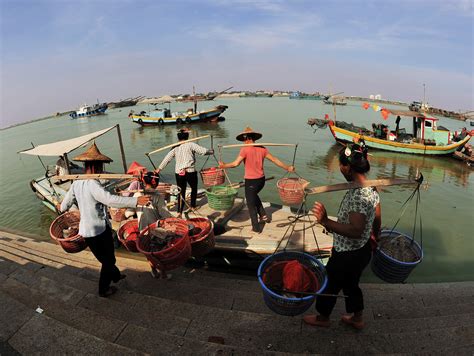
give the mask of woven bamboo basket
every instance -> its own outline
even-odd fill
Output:
[[[80,235],[78,234],[80,218],[80,214],[79,211],[68,211],[55,219],[50,226],[50,230],[49,230],[51,238],[62,247],[65,252],[72,253],[77,253],[85,249],[87,246],[85,239]],[[69,229],[72,231],[71,236],[64,238],[64,230]]]
[[[189,235],[191,242],[192,252],[192,256],[197,257],[201,257],[205,255],[214,249],[215,243],[215,238],[213,230],[214,226],[213,222],[209,219],[205,218],[192,218],[188,220],[188,226],[192,225],[193,229],[190,230]]]
[[[299,177],[289,177],[280,179],[277,183],[277,187],[279,194],[280,198],[284,204],[289,205],[300,205],[304,201],[305,195],[305,188],[310,183],[306,180]]]
[[[224,184],[225,180],[225,173],[224,169],[219,168],[215,167],[210,167],[212,168],[201,169],[200,173],[203,183],[205,187],[209,187]]]
[[[128,251],[133,252],[139,252],[136,246],[136,241],[140,232],[139,230],[138,219],[133,219],[128,221],[121,225],[117,233],[118,238],[121,243]]]
[[[169,201],[170,197],[170,189],[172,185],[171,183],[159,183],[156,189],[161,196],[167,201]]]
[[[150,225],[141,231],[138,237],[136,244],[138,251],[144,254],[152,266],[163,271],[168,271],[179,267],[185,264],[187,260],[191,257],[191,247],[188,224],[186,220],[175,218],[168,218],[166,219],[160,220]],[[170,242],[166,247],[158,251],[151,251],[151,242],[150,229],[153,229],[157,227],[161,227],[167,230],[175,232],[179,237]]]
[[[213,186],[206,189],[206,194],[208,201],[209,205],[213,210],[222,211],[226,211],[232,208],[234,204],[235,198],[237,194],[237,190],[230,186]]]
[[[125,208],[114,208],[110,207],[109,210],[110,215],[112,220],[116,222],[120,222],[127,219],[126,218],[125,213],[127,209]]]

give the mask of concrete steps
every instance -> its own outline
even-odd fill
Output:
[[[204,354],[234,355],[238,354],[352,353],[442,353],[471,354],[474,350],[474,282],[420,285],[364,285],[367,327],[362,332],[357,332],[336,321],[344,309],[343,300],[338,301],[331,328],[325,329],[313,328],[302,323],[301,316],[291,318],[275,315],[264,305],[259,285],[255,277],[209,271],[205,269],[181,268],[172,272],[173,278],[169,281],[151,279],[148,264],[142,260],[118,258],[118,264],[128,278],[119,283],[119,292],[110,298],[104,299],[96,296],[99,264],[87,250],[78,254],[66,254],[56,245],[13,235],[0,233],[0,352],[4,349],[25,353],[47,353],[46,343],[55,341],[54,353],[95,353]],[[39,304],[45,311],[39,315],[34,311]],[[5,327],[6,322],[14,318],[18,321]],[[43,332],[41,341],[32,332]],[[85,349],[80,345],[83,341],[89,344]]]

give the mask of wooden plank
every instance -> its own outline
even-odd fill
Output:
[[[286,146],[293,147],[297,146],[297,144],[293,144],[275,143],[254,143],[252,144],[240,144],[224,145],[220,145],[217,147],[222,148],[234,148],[238,147],[257,146]]]
[[[405,179],[377,179],[373,180],[368,180],[362,183],[352,182],[321,186],[317,187],[309,188],[305,189],[305,192],[309,195],[336,191],[347,190],[357,188],[368,187],[373,186],[378,187],[398,185],[406,185],[419,184],[419,182],[415,180]]]
[[[70,180],[91,179],[127,179],[134,178],[134,176],[129,174],[115,174],[106,173],[102,174],[82,174],[70,175],[72,174],[66,175],[56,175],[51,177],[51,179],[56,180]]]
[[[162,147],[156,150],[150,152],[145,154],[148,156],[155,153],[171,148],[181,145],[185,143],[191,142],[210,137],[210,135],[206,135],[202,136],[186,140],[182,141]]]

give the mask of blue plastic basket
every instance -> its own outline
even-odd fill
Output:
[[[402,262],[388,255],[384,252],[379,247],[374,251],[371,263],[371,268],[375,275],[384,281],[390,283],[404,283],[413,269],[423,260],[423,251],[419,244],[411,237],[397,231],[383,230],[381,233],[381,237],[387,237],[392,238],[400,235],[411,242],[410,247],[419,259],[413,262]]]
[[[298,260],[307,270],[308,268],[317,280],[319,289],[311,292],[319,293],[326,287],[327,281],[327,275],[324,265],[315,257],[305,253],[299,252],[285,252],[287,251],[268,256],[262,261],[258,269],[258,279],[262,289],[264,301],[267,306],[273,311],[278,314],[288,316],[295,316],[303,313],[310,308],[314,301],[317,295],[311,295],[298,298],[291,298],[283,296],[271,290],[264,282],[264,276],[269,270],[273,266],[278,263],[293,260]]]

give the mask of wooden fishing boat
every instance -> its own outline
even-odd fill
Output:
[[[136,123],[142,126],[164,125],[171,124],[188,124],[200,122],[224,121],[224,118],[220,116],[223,112],[227,110],[228,106],[224,105],[219,105],[211,109],[197,112],[196,110],[191,109],[186,112],[171,112],[170,108],[157,109],[152,111],[148,114],[144,112],[138,115],[131,113],[129,116],[132,122]]]
[[[358,139],[364,139],[367,146],[371,148],[396,152],[404,153],[428,155],[449,155],[456,151],[457,148],[467,143],[470,139],[470,135],[466,136],[463,140],[456,142],[452,142],[452,134],[448,129],[437,125],[438,119],[426,116],[422,113],[407,111],[400,111],[384,109],[387,114],[396,115],[399,123],[403,117],[412,117],[412,133],[408,133],[406,128],[398,128],[391,131],[387,125],[376,124],[372,124],[372,130],[363,127],[359,127],[342,121],[338,121],[314,119],[309,119],[308,124],[312,126],[324,127],[328,126],[335,140],[339,142],[352,142]]]
[[[470,156],[458,151],[456,151],[453,153],[453,157],[458,160],[465,162],[466,162],[467,165],[471,167],[474,167],[474,158],[472,155]]]
[[[63,200],[64,196],[70,188],[72,181],[68,179],[53,179],[58,173],[58,167],[44,165],[40,157],[45,156],[59,157],[64,163],[65,174],[78,174],[83,173],[83,169],[69,162],[68,154],[78,148],[82,147],[88,143],[114,129],[117,129],[120,149],[124,171],[128,171],[125,159],[120,131],[120,127],[117,123],[117,125],[82,136],[66,140],[41,145],[20,151],[17,153],[38,156],[45,171],[44,175],[30,181],[30,187],[37,196],[43,203],[43,204],[56,213],[55,205]]]

